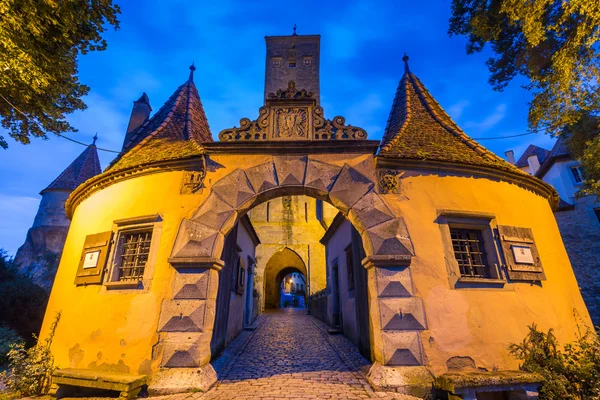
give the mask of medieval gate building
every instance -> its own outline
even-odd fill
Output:
[[[433,377],[449,378],[475,371],[487,371],[488,390],[521,390],[536,379],[509,373],[518,367],[507,351],[508,343],[521,341],[533,321],[543,329],[552,327],[561,343],[574,339],[577,323],[589,324],[589,317],[583,303],[552,213],[558,199],[552,187],[512,166],[469,138],[450,118],[405,64],[382,141],[368,140],[364,129],[347,124],[343,116],[327,119],[319,102],[319,36],[293,36],[267,37],[265,103],[254,120],[243,118],[238,127],[222,131],[214,142],[192,74],[151,119],[147,114],[128,132],[122,153],[104,172],[76,188],[65,206],[72,221],[41,334],[46,335],[57,311],[62,313],[52,348],[58,368],[95,369],[149,376],[151,389],[163,391],[210,387],[216,378],[210,362],[253,315],[240,311],[253,309],[249,275],[256,276],[256,249],[262,241],[252,225],[252,211],[265,202],[285,196],[306,196],[331,205],[339,213],[322,241],[334,251],[336,229],[352,224],[353,263],[363,269],[353,274],[357,303],[357,338],[373,363],[369,377],[375,385],[417,393],[429,388]],[[331,296],[331,267],[328,260],[326,275],[310,294],[320,291]]]

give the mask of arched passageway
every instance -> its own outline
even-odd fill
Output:
[[[307,276],[307,269],[305,264],[301,257],[294,251],[288,248],[283,248],[275,253],[266,264],[264,286],[265,308],[278,308],[280,304],[281,286],[283,278],[290,273],[296,272]]]

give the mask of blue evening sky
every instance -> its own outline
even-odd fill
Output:
[[[371,140],[381,138],[399,79],[403,73],[402,55],[405,51],[410,57],[410,68],[460,126],[473,138],[515,135],[526,132],[528,93],[515,82],[503,92],[494,92],[488,83],[487,54],[466,55],[464,38],[447,36],[451,0],[415,1],[234,1],[116,0],[122,9],[120,31],[109,30],[105,36],[109,45],[107,51],[88,54],[80,59],[80,80],[92,88],[85,100],[89,108],[68,118],[79,131],[70,136],[86,143],[98,132],[98,146],[117,150],[121,147],[133,101],[146,91],[155,112],[188,76],[188,66],[194,61],[197,67],[195,78],[215,140],[220,130],[237,125],[242,117],[256,118],[263,99],[265,52],[264,35],[291,35],[293,25],[298,24],[298,34],[321,34],[321,97],[326,117],[345,116],[347,123],[365,128]],[[38,139],[26,147],[9,139],[9,150],[0,150],[0,206],[4,222],[0,228],[0,246],[13,255],[22,243],[36,213],[40,198],[39,194],[85,147],[60,138],[52,137],[46,141]],[[513,149],[518,158],[530,142],[550,149],[553,139],[540,134],[511,139],[480,141],[483,145],[502,156],[506,150]],[[100,152],[102,168],[106,167],[115,154]]]

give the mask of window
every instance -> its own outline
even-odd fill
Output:
[[[289,68],[295,68],[296,66],[296,62],[294,61],[290,61],[288,64]]]
[[[304,66],[311,66],[312,64],[312,57],[305,57],[304,56],[303,61]]]
[[[599,222],[600,222],[600,208],[595,208],[594,211],[595,214]]]
[[[317,220],[322,221],[323,221],[323,201],[318,199],[316,201],[316,216]]]
[[[150,248],[152,237],[152,226],[143,228],[120,231],[117,236],[112,281],[127,282],[137,282],[143,279],[150,252]]]
[[[354,281],[354,268],[353,261],[352,246],[350,245],[345,249],[346,259],[347,276],[348,282],[348,291],[354,290],[355,286]]]
[[[276,68],[280,67],[281,63],[281,59],[279,58],[274,58],[272,61],[272,63],[273,67],[277,67]]]
[[[577,183],[578,184],[583,182],[583,175],[580,166],[571,166],[570,169],[574,179],[575,183]]]
[[[481,230],[463,229],[456,229],[450,228],[450,232],[454,254],[459,266],[461,277],[489,278],[490,277],[482,234]]]

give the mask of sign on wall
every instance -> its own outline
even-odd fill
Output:
[[[88,284],[102,284],[104,269],[108,255],[112,233],[111,231],[94,234],[86,236],[75,280],[75,285]]]
[[[533,235],[532,230],[528,228],[498,225],[498,232],[509,279],[513,280],[530,281],[540,281],[546,279]]]

